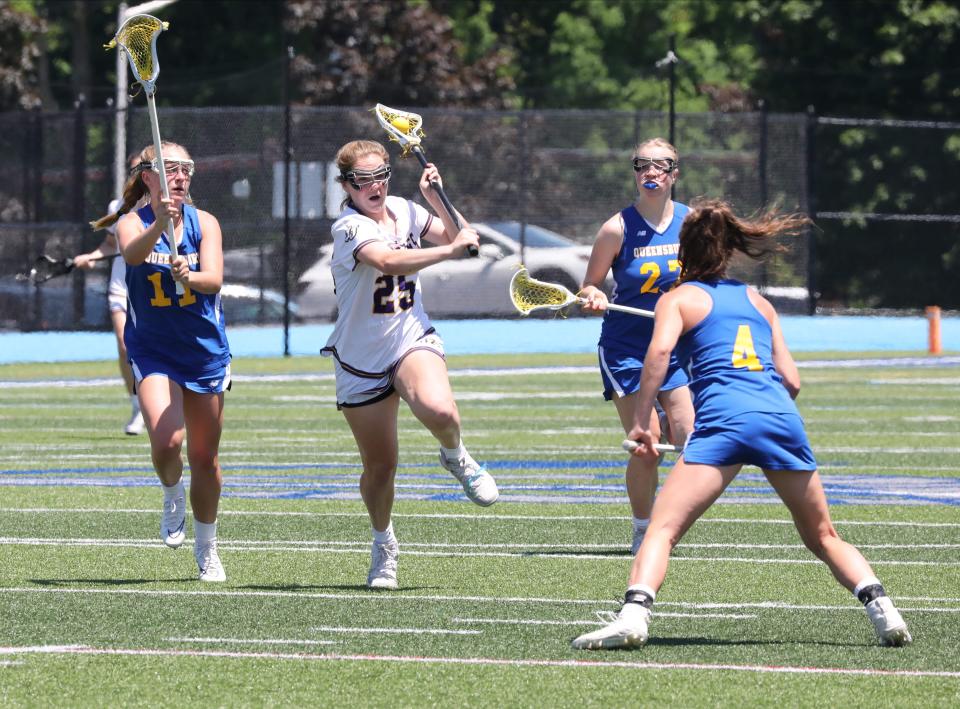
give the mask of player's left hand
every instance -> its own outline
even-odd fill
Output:
[[[626,438],[638,442],[638,447],[631,452],[632,455],[643,458],[656,458],[661,454],[653,447],[658,441],[649,429],[633,428]]]

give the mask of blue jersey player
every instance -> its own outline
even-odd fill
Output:
[[[159,165],[152,145],[145,148],[125,185],[121,209],[95,223],[100,228],[116,222],[119,247],[127,265],[126,280],[129,304],[124,338],[151,447],[152,459],[164,493],[160,535],[167,547],[178,548],[185,539],[185,491],[182,478],[183,464],[181,452],[185,435],[191,472],[190,498],[194,519],[195,554],[201,581],[225,581],[225,573],[217,550],[216,521],[222,482],[218,453],[223,421],[224,392],[230,387],[230,356],[220,298],[223,275],[222,234],[216,217],[192,206],[189,190],[195,164],[185,148],[173,143],[163,143],[163,167]],[[161,180],[165,180],[170,198],[163,198]],[[146,195],[150,202],[137,209],[133,208]]]
[[[585,300],[584,311],[605,312],[598,351],[604,398],[613,401],[625,432],[631,429],[644,358],[653,332],[653,320],[606,309],[608,299],[601,286],[610,271],[616,284],[610,302],[652,311],[660,297],[674,286],[680,273],[678,254],[680,229],[689,208],[671,199],[671,191],[679,175],[677,149],[660,137],[641,142],[634,151],[632,159],[638,193],[636,201],[606,221],[598,232],[580,294]],[[638,550],[648,524],[657,483],[657,462],[631,456],[626,469],[626,487],[633,514],[633,554]],[[685,374],[672,359],[670,369],[657,398],[668,424],[672,443],[682,445],[693,424],[693,412]],[[649,425],[660,435],[660,418],[654,417]]]
[[[681,284],[657,303],[654,333],[646,355],[631,438],[640,444],[634,454],[655,461],[655,436],[648,424],[656,395],[668,371],[671,352],[689,369],[697,421],[681,456],[667,478],[653,508],[650,526],[632,567],[625,603],[609,625],[574,639],[575,649],[601,649],[639,646],[646,643],[652,604],[666,574],[670,553],[693,523],[710,507],[746,463],[758,466],[787,507],[805,546],[828,566],[835,578],[861,601],[882,645],[906,646],[913,640],[904,621],[861,552],[838,536],[831,522],[827,501],[803,423],[793,400],[800,389],[798,370],[786,346],[775,308],[753,288],[725,277],[729,259],[738,251],[755,258],[761,256],[772,236],[799,232],[810,220],[798,215],[779,216],[771,211],[751,220],[738,218],[726,203],[708,200],[695,208],[686,219],[680,237],[680,257],[683,263]]]

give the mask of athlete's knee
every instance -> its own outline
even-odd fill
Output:
[[[802,540],[809,551],[819,558],[823,557],[828,547],[841,539],[832,524],[826,524],[821,524],[805,529],[798,525],[798,529]]]

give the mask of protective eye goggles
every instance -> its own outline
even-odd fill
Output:
[[[672,173],[677,168],[677,161],[671,158],[654,158],[639,156],[633,158],[633,165],[635,172],[639,173],[644,171],[652,166],[659,171],[668,174]]]
[[[374,184],[387,182],[391,176],[391,168],[388,164],[374,171],[360,170],[352,170],[341,174],[342,178],[356,189],[361,189],[364,187]]]
[[[195,171],[195,164],[193,160],[174,160],[164,159],[165,172],[167,176],[173,176],[182,171],[188,177],[192,177]],[[148,162],[142,162],[137,167],[141,169],[150,168],[155,172],[159,173],[159,165],[157,159],[155,158]]]

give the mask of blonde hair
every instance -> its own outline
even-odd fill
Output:
[[[643,141],[637,144],[633,152],[632,158],[642,157],[641,151],[645,146],[655,146],[669,149],[674,155],[675,162],[679,163],[679,153],[676,147],[663,138],[655,137]]]
[[[115,213],[109,214],[89,223],[94,231],[107,228],[115,224],[119,218],[133,209],[142,198],[149,197],[149,192],[141,177],[141,173],[150,169],[150,164],[156,155],[156,151],[152,143],[143,148],[139,153],[132,154],[128,160],[128,164],[136,158],[136,163],[130,167],[129,175],[122,190],[122,204]],[[183,151],[189,159],[190,153],[181,145],[167,141],[162,141],[162,148],[177,148]],[[192,199],[188,193],[185,200],[186,203],[192,204]]]
[[[375,155],[381,158],[385,164],[389,166],[389,155],[385,147],[380,142],[369,140],[356,140],[344,144],[338,151],[335,158],[335,162],[340,172],[336,180],[343,184],[347,182],[345,175],[353,169],[359,159],[367,155]],[[341,203],[341,209],[351,201],[348,194]]]

